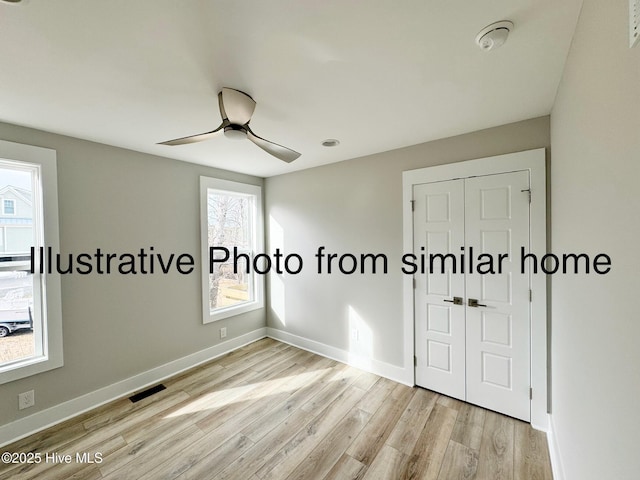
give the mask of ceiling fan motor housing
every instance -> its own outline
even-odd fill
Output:
[[[242,140],[247,138],[247,131],[244,127],[237,125],[232,124],[225,127],[224,132],[225,137],[236,140]]]

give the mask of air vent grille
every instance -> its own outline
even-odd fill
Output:
[[[629,14],[630,18],[630,47],[634,47],[636,45],[640,42],[640,0],[630,0],[630,10]]]

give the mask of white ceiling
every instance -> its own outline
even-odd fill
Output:
[[[149,153],[266,177],[548,114],[553,103],[582,0],[406,0],[400,1],[232,0],[26,0],[17,6],[0,2],[0,120]],[[281,162],[247,141],[235,142],[221,136],[199,144],[171,147],[155,143],[211,130],[220,124],[216,93],[224,86],[248,92],[258,103],[251,123],[254,133],[303,153],[292,165]],[[474,43],[476,34],[489,23],[506,19],[514,22],[514,29],[504,47],[491,52],[481,51]],[[321,147],[322,139],[338,138],[342,145],[332,148]]]

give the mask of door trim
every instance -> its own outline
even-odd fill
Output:
[[[413,252],[413,219],[411,202],[414,185],[433,182],[526,170],[530,173],[531,202],[530,217],[530,252],[540,258],[547,253],[546,182],[545,148],[532,150],[407,171],[403,172],[403,253]],[[547,380],[547,281],[545,275],[531,275],[530,285],[532,290],[530,339],[531,343],[531,387],[533,391],[533,397],[531,401],[531,423],[534,428],[544,431],[548,430],[547,402],[548,397]],[[411,380],[415,386],[414,357],[414,302],[413,275],[403,275],[403,284],[404,369],[411,374]]]

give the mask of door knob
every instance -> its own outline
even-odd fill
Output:
[[[455,305],[462,305],[463,303],[463,299],[460,297],[456,297],[454,296],[452,300],[448,300],[446,299],[443,301],[447,302],[452,303]]]
[[[488,305],[484,304],[480,304],[477,299],[469,298],[468,301],[468,306],[473,307],[485,307]]]

